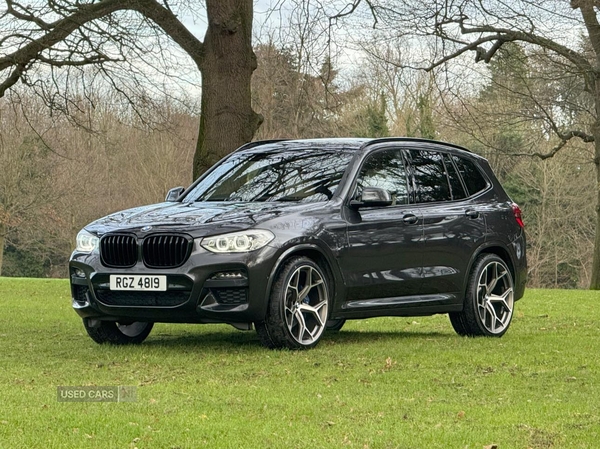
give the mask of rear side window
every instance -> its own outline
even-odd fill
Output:
[[[419,150],[410,150],[408,153],[414,181],[415,193],[415,201],[419,203],[447,201],[452,200],[450,187],[442,155],[438,152]]]
[[[454,155],[452,157],[458,169],[468,191],[469,196],[473,195],[487,188],[487,182],[480,171],[474,163],[470,160]]]

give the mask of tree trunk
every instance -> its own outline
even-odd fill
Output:
[[[263,118],[253,111],[251,105],[251,76],[256,67],[256,57],[252,48],[252,32],[253,0],[207,0],[206,4],[209,21],[204,41],[204,53],[200,66],[202,81],[201,118],[193,169],[194,179],[220,159],[244,143],[251,141]]]
[[[594,127],[594,135],[595,139],[594,146],[595,148],[594,163],[596,171],[597,181],[597,193],[595,237],[593,252],[593,260],[590,290],[600,290],[600,114],[598,120]],[[600,90],[597,90],[596,97],[596,103],[597,115],[600,108]],[[597,80],[596,85],[600,84]]]
[[[5,239],[6,229],[6,225],[2,223],[0,223],[0,277],[2,274],[3,257],[4,251]]]

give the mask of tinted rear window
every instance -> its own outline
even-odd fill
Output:
[[[473,195],[487,188],[487,182],[478,168],[472,161],[455,155],[453,155],[453,159],[456,164],[466,186],[468,191],[469,196]]]
[[[409,150],[409,155],[410,163],[414,180],[416,201],[421,203],[445,201],[451,200],[449,184],[445,168],[441,154],[433,151]]]

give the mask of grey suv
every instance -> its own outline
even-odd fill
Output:
[[[256,329],[261,343],[270,348],[308,348],[316,345],[326,329],[340,330],[346,320],[380,316],[409,316],[447,313],[456,332],[461,335],[503,336],[511,322],[515,302],[523,296],[526,279],[526,246],[521,212],[501,187],[485,159],[453,144],[406,138],[381,139],[327,139],[254,142],[240,148],[218,163],[188,188],[171,189],[165,202],[115,213],[91,223],[80,232],[69,264],[73,304],[91,338],[99,343],[141,343],[151,331],[154,322],[203,323],[228,323],[239,329]]]

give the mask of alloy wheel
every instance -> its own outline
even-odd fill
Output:
[[[477,290],[477,311],[482,324],[490,334],[502,334],[510,324],[513,312],[514,302],[514,291],[512,277],[506,266],[498,261],[490,261],[482,270],[478,281]]]
[[[323,332],[326,326],[328,310],[328,300],[326,284],[320,272],[311,265],[301,265],[292,273],[286,286],[285,301],[285,319],[288,330],[293,338],[302,345],[310,345],[317,341]]]

